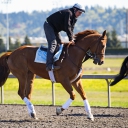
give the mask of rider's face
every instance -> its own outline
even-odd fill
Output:
[[[75,13],[76,18],[80,16],[82,13],[81,11],[77,10]]]

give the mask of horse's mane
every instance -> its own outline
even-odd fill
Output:
[[[81,39],[88,35],[93,34],[100,34],[95,30],[85,30],[85,31],[77,33],[76,35],[75,33],[74,39],[75,37],[75,42],[76,42]]]

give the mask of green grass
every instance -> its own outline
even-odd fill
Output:
[[[107,85],[105,80],[82,80],[83,85],[89,101],[91,106],[101,106],[106,107],[108,106],[107,89]],[[52,103],[52,89],[51,82],[47,80],[41,79],[35,79],[34,84],[34,86],[32,96],[32,100],[31,100],[33,104],[51,105]],[[128,108],[128,80],[123,80],[116,85],[112,87],[111,88],[111,106],[114,107],[121,107]],[[9,104],[24,104],[24,102],[22,101],[17,93],[18,89],[18,84],[17,79],[13,79],[9,78],[4,86],[4,103]],[[53,86],[55,86],[55,100],[56,105],[62,105],[69,97],[68,93],[66,92],[60,84],[57,83]],[[74,90],[76,94],[76,98],[72,105],[75,106],[83,106],[83,102],[82,99],[78,93]]]
[[[99,66],[100,65],[95,65],[93,64],[93,60],[91,59],[87,60],[83,65],[83,67],[85,70],[84,69],[84,74],[117,74],[119,71],[121,65],[124,59],[125,58],[105,58],[105,61],[103,65]],[[109,68],[112,70],[110,71],[106,70]]]

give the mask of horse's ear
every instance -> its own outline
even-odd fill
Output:
[[[105,30],[102,35],[103,38],[106,34],[106,30]]]

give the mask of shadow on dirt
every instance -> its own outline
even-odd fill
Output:
[[[96,114],[98,115],[94,115],[94,117],[123,117],[123,116],[119,114],[115,115],[107,114]]]

